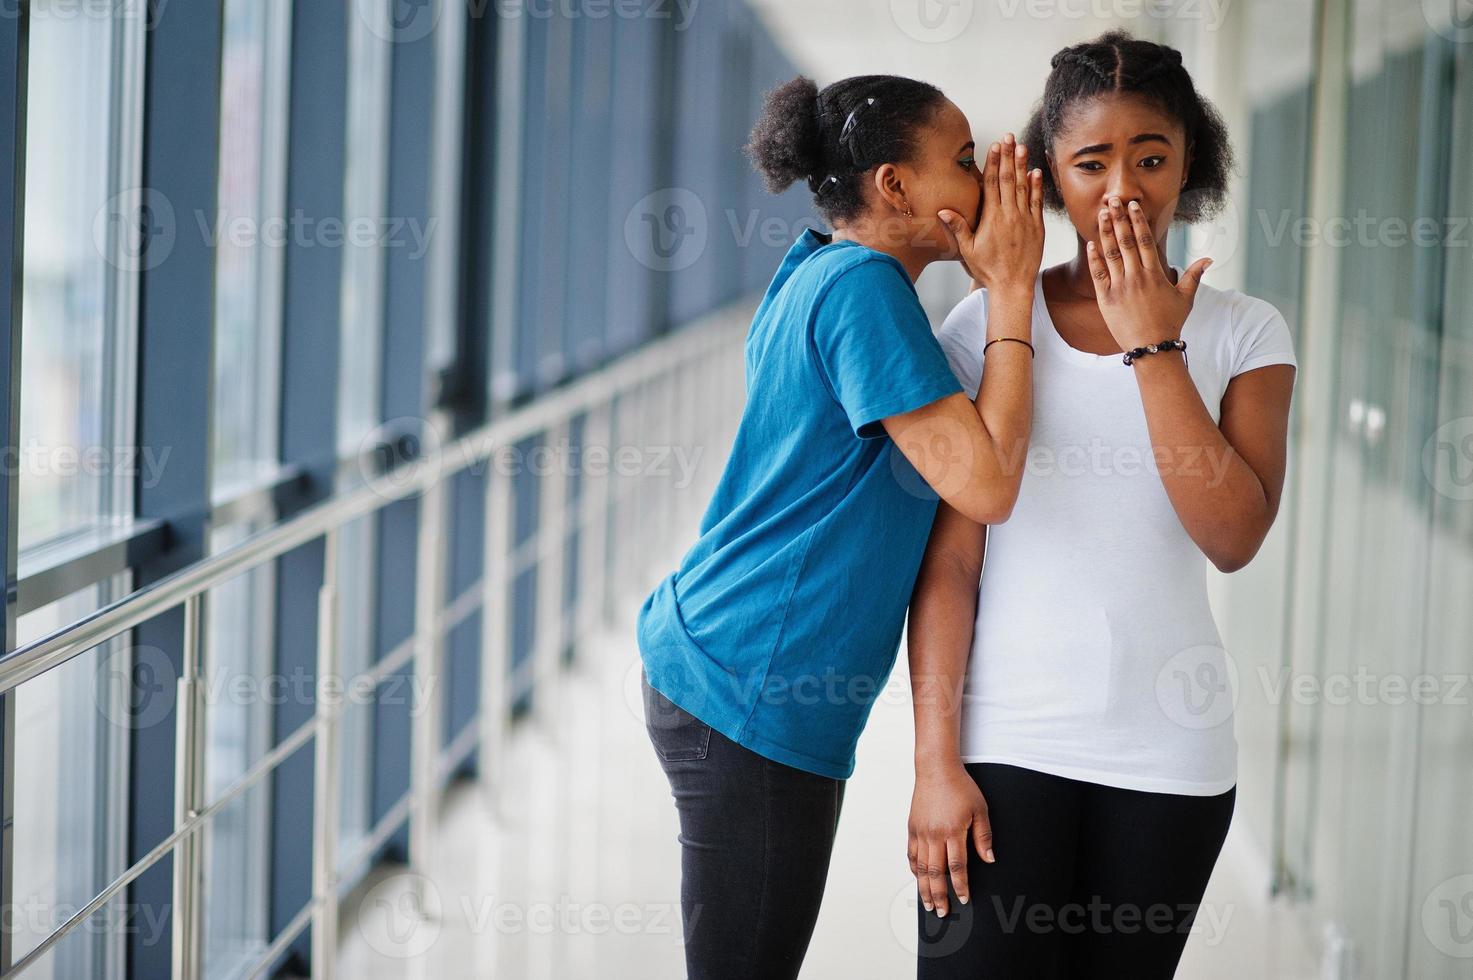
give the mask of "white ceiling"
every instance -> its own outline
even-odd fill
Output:
[[[802,71],[823,85],[855,74],[882,73],[912,76],[938,85],[967,115],[979,144],[1021,128],[1033,103],[1039,98],[1052,54],[1060,48],[1098,34],[1113,24],[1091,12],[1116,6],[1093,0],[748,0]],[[1126,25],[1142,36],[1151,36],[1154,26],[1148,16]]]

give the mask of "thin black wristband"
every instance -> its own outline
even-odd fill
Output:
[[[1031,356],[1036,358],[1036,351],[1030,342],[1019,338],[1003,337],[994,339],[985,343],[982,354],[985,356],[987,348],[993,343],[1008,340],[1025,344],[1030,350]]]

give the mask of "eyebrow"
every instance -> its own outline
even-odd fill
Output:
[[[1128,139],[1128,144],[1133,145],[1154,141],[1164,142],[1168,147],[1172,145],[1168,137],[1159,133],[1142,133]],[[1113,143],[1100,143],[1080,148],[1073,153],[1071,159],[1079,156],[1107,151],[1113,147]]]

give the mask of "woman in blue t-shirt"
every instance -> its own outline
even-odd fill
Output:
[[[894,664],[907,606],[939,499],[980,524],[1004,522],[1016,499],[1031,420],[1031,306],[1043,241],[1041,172],[1027,170],[1027,151],[1010,136],[992,145],[980,169],[966,117],[933,85],[895,76],[862,76],[818,89],[804,77],[771,91],[747,149],[774,194],[805,178],[833,235],[805,231],[790,248],[756,312],[744,349],[748,397],[730,455],[693,547],[647,599],[638,617],[647,726],[679,808],[687,967],[692,977],[796,977],[814,927],[855,742]],[[985,328],[993,364],[974,401],[962,393],[917,299],[913,282],[929,263],[956,258],[993,298]]]

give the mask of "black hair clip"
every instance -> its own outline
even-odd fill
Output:
[[[876,101],[874,97],[868,97],[848,114],[840,132],[838,142],[841,147],[849,140],[857,124],[857,116],[860,110],[873,105]],[[860,166],[859,156],[852,145],[849,146],[850,154],[856,167]]]
[[[838,177],[832,175],[828,175],[822,181],[815,185],[811,176],[809,178],[809,186],[816,199],[822,196],[838,184]]]

